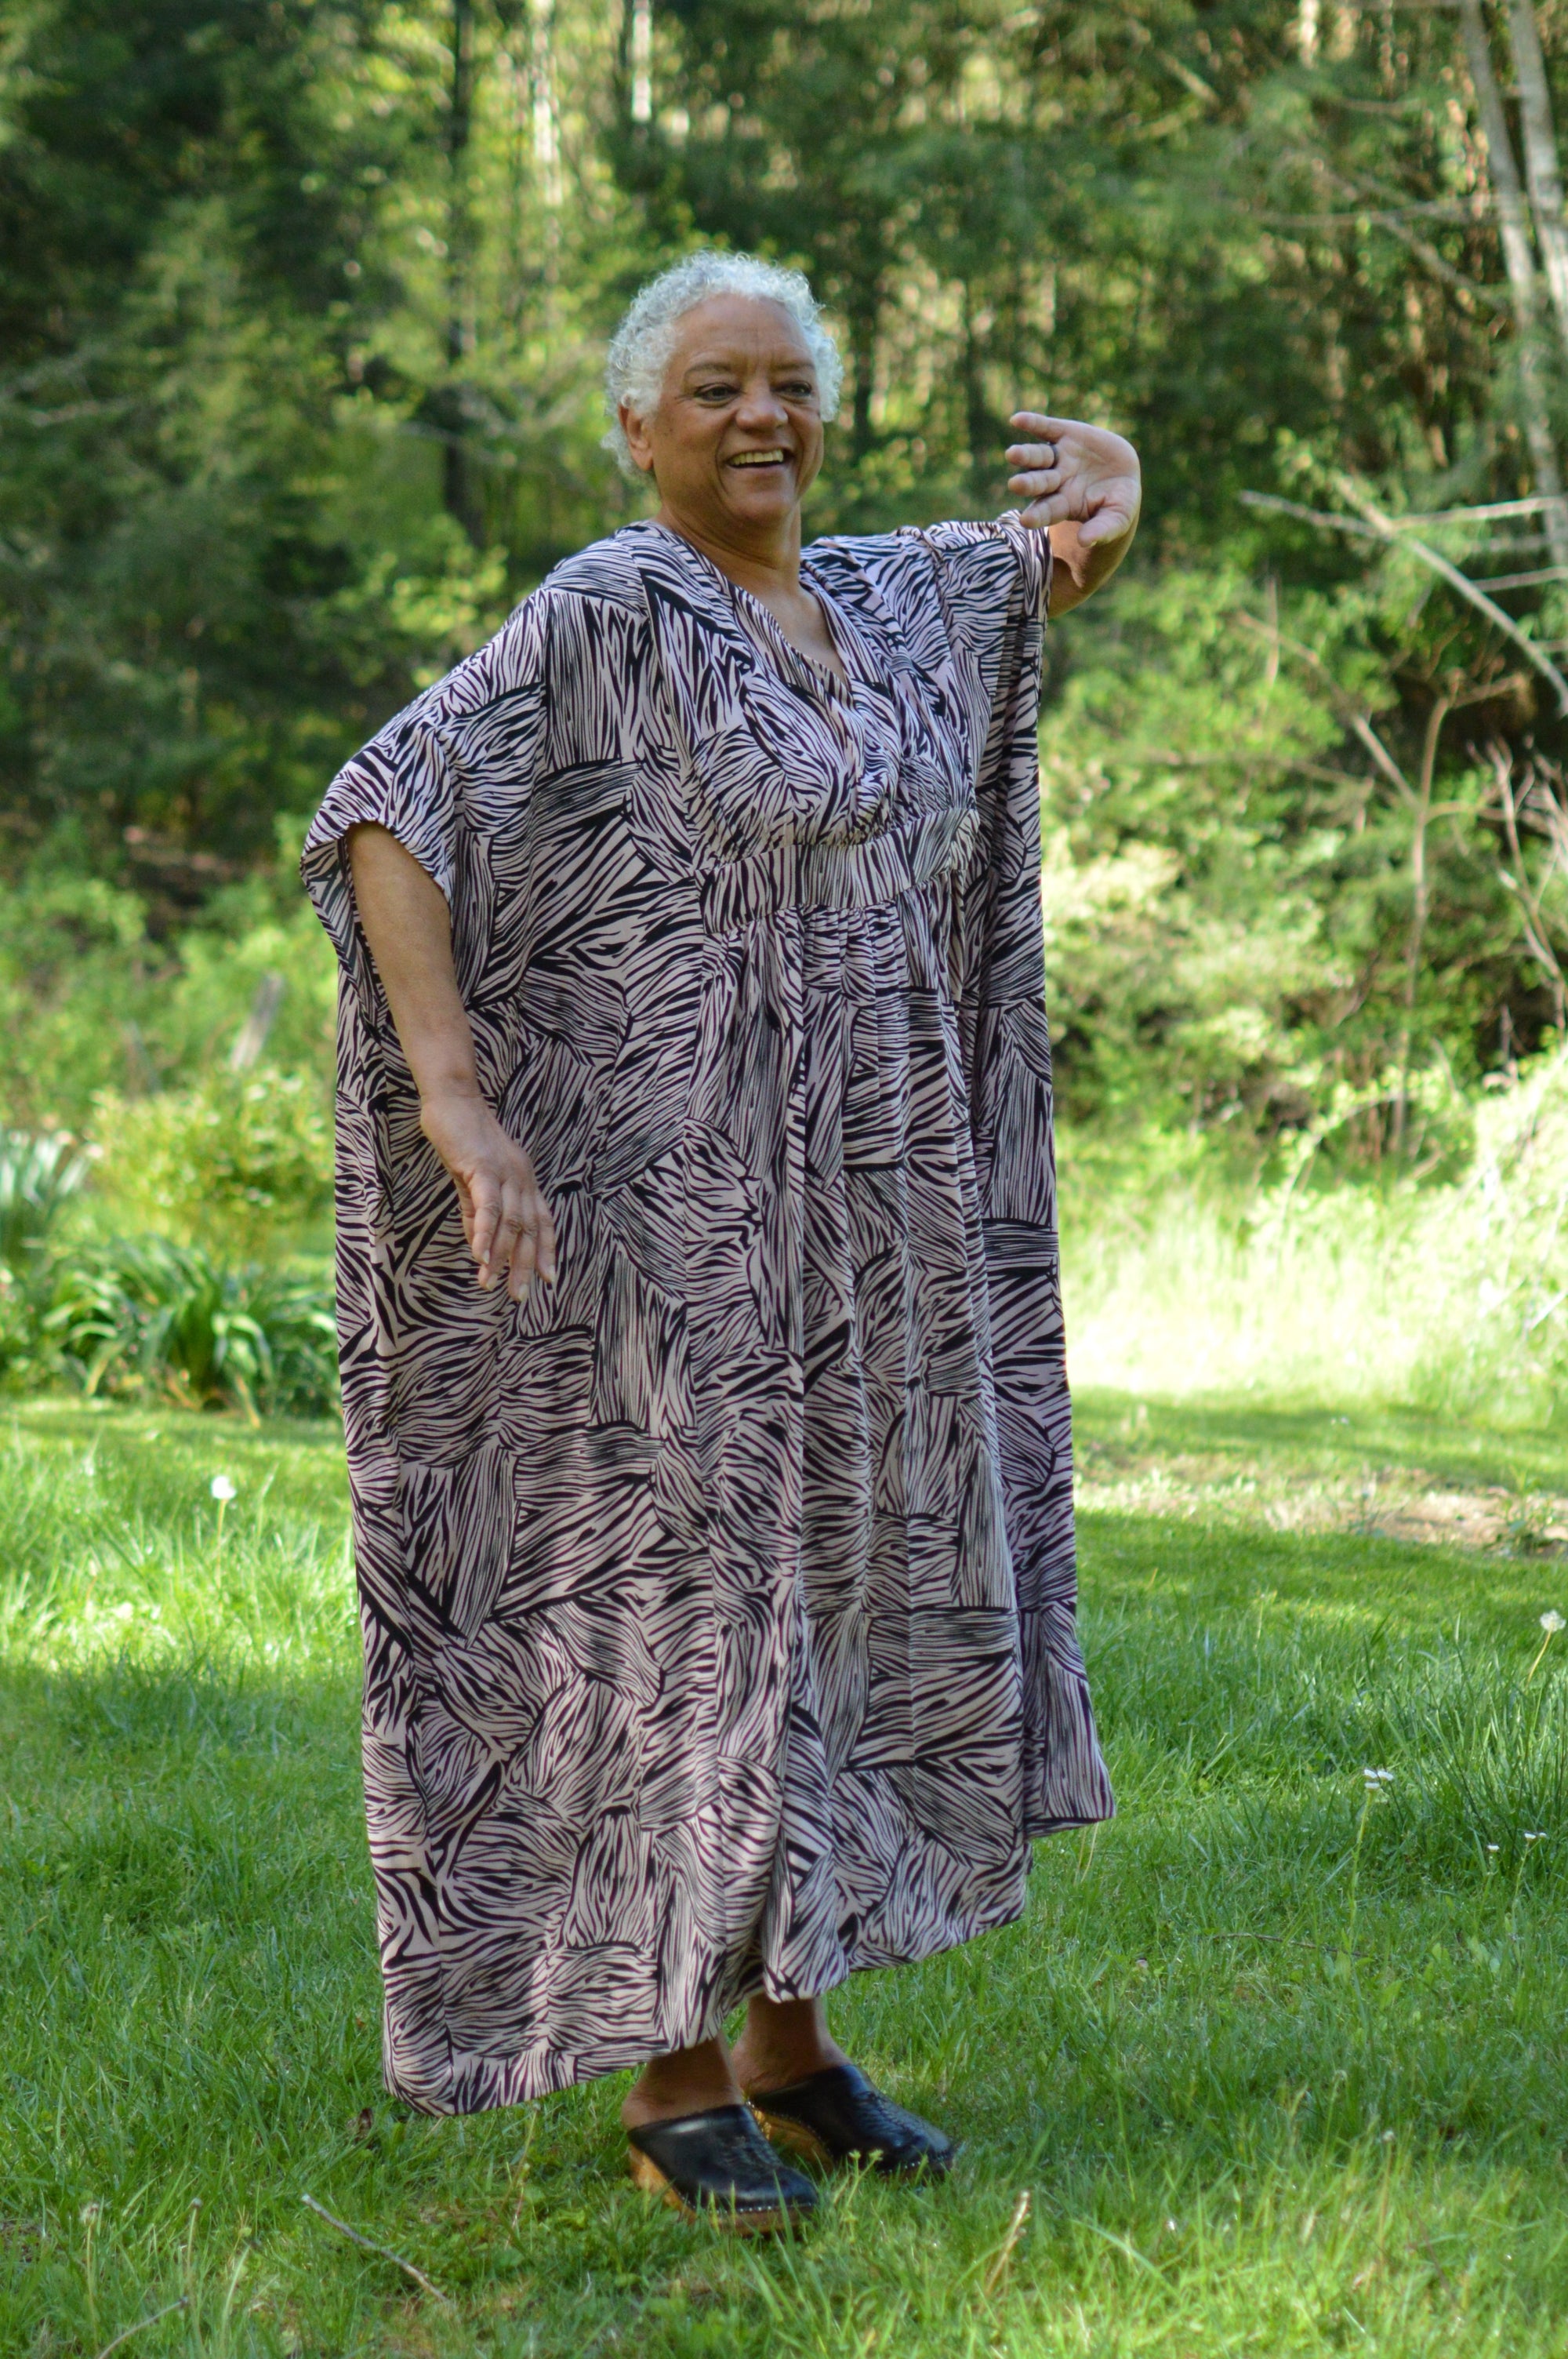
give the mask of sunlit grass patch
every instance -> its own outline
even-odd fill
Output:
[[[0,1919],[5,1949],[5,2135],[0,2141],[0,2350],[65,2359],[178,2302],[128,2347],[133,2354],[648,2354],[650,2359],[989,2359],[1345,2352],[1559,2359],[1568,2300],[1564,1661],[1541,1621],[1568,1593],[1555,1558],[1409,1545],[1368,1528],[1275,1529],[1195,1478],[1175,1514],[1098,1510],[1084,1516],[1085,1638],[1122,1810],[1108,1827],[1043,1845],[1024,1923],[909,1973],[863,1977],[834,2001],[835,2027],[877,2076],[964,2138],[954,2182],[922,2191],[844,2180],[799,2246],[740,2250],[643,2201],[626,2180],[615,2082],[474,2121],[421,2121],[381,2092],[373,1922],[357,1771],[357,1670],[341,1445],[334,1430],[35,1403],[5,1425],[0,1549],[8,1615],[0,1690]],[[1548,1437],[1480,1434],[1427,1415],[1092,1397],[1083,1402],[1082,1438],[1130,1467],[1182,1460],[1261,1495],[1363,1465],[1523,1497],[1568,1488]],[[427,2276],[445,2303],[306,2210],[304,2194]]]
[[[1173,1178],[1166,1183],[1110,1184],[1067,1145],[1063,1180],[1064,1266],[1075,1381],[1169,1400],[1251,1391],[1276,1404],[1293,1398],[1339,1410],[1394,1402],[1527,1426],[1543,1421],[1568,1394],[1568,1053],[1558,1051],[1476,1107],[1476,1153],[1463,1176],[1444,1183],[1314,1187],[1306,1162],[1292,1182],[1242,1192]]]
[[[13,1409],[0,1420],[0,1641],[11,1659],[145,1661],[252,1657],[269,1662],[346,1661],[354,1645],[351,1561],[337,1427],[252,1428],[237,1419],[110,1410],[96,1404],[43,1401]]]

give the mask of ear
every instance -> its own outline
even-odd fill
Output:
[[[652,474],[654,467],[654,453],[652,440],[643,419],[624,401],[618,405],[618,416],[634,462],[641,472]]]

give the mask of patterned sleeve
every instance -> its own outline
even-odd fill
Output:
[[[1047,533],[1025,526],[1019,516],[1011,512],[991,522],[945,522],[925,527],[919,535],[933,553],[950,636],[977,658],[989,684],[999,687],[1009,638],[1015,638],[1018,628],[1036,629],[1046,610],[1053,556]]]
[[[1030,1833],[1112,1813],[1112,1797],[1097,1741],[1075,1618],[1076,1598],[1070,1415],[1060,1288],[1050,1047],[1044,1001],[1038,756],[1042,625],[1051,564],[1045,538],[1010,516],[992,526],[946,525],[928,529],[950,639],[968,653],[976,678],[977,793],[980,832],[958,909],[958,1019],[987,1264],[998,1428],[1007,1529],[1018,1588],[1025,1699],[1026,1793]]]
[[[493,897],[489,876],[491,838],[515,826],[526,808],[548,701],[546,674],[550,638],[550,595],[547,590],[524,602],[495,637],[391,719],[334,777],[306,837],[301,864],[302,879],[341,958],[345,976],[369,1014],[378,1006],[379,990],[357,919],[348,850],[349,831],[372,822],[393,832],[436,883],[450,907],[455,956],[461,984],[483,963]]]
[[[436,691],[428,691],[389,722],[334,777],[308,833],[300,863],[303,880],[351,980],[364,982],[364,950],[357,921],[347,845],[351,829],[371,822],[385,828],[402,842],[450,901],[455,864],[457,802],[449,755],[427,712]]]
[[[1031,1223],[1050,1232],[1054,1250],[1055,1223],[1050,1052],[1045,1016],[1037,734],[1043,621],[1051,572],[1047,538],[1009,516],[991,525],[946,524],[927,528],[949,635],[968,653],[979,673],[982,695],[977,781],[981,842],[963,895],[960,1014],[981,1207],[988,1221]]]

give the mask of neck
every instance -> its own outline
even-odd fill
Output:
[[[662,502],[655,521],[687,540],[731,581],[765,601],[770,594],[798,592],[801,544],[800,512],[797,506],[776,527],[748,531],[721,520],[718,525],[676,511]]]

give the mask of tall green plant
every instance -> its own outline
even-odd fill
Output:
[[[319,1413],[336,1399],[335,1333],[330,1293],[313,1280],[281,1271],[223,1267],[201,1249],[146,1237],[119,1240],[72,1256],[57,1273],[54,1303],[44,1322],[45,1332],[89,1393],[160,1393],[189,1408],[237,1407],[250,1413]]]
[[[36,1285],[42,1267],[42,1257],[61,1210],[78,1191],[87,1175],[88,1164],[71,1136],[60,1132],[34,1135],[15,1131],[0,1131],[0,1263],[16,1279]]]

